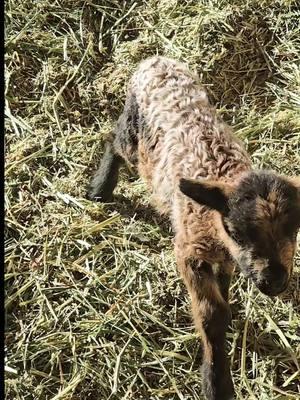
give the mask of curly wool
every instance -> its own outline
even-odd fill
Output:
[[[131,79],[128,92],[135,96],[139,112],[144,121],[144,127],[138,141],[138,167],[140,175],[146,180],[152,192],[152,201],[159,211],[170,215],[177,238],[176,242],[182,247],[184,242],[187,256],[196,256],[211,261],[210,252],[214,253],[213,262],[224,259],[223,249],[217,237],[216,224],[214,224],[215,212],[204,208],[190,200],[179,191],[178,184],[180,178],[199,178],[218,179],[226,181],[237,179],[242,173],[251,169],[251,163],[249,157],[242,144],[234,135],[229,127],[217,117],[215,108],[210,105],[207,94],[196,75],[192,74],[184,64],[162,57],[156,57],[145,60],[141,63]]]

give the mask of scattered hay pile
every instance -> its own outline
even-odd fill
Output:
[[[247,142],[255,164],[289,174],[300,174],[299,144],[300,140],[300,34],[299,25],[300,11],[292,1],[222,0],[198,1],[154,0],[145,1],[89,0],[7,0],[6,5],[6,269],[6,371],[6,399],[201,399],[199,366],[201,350],[190,319],[188,299],[182,284],[177,275],[168,225],[152,213],[144,185],[140,180],[122,181],[118,188],[116,203],[108,205],[94,204],[84,199],[85,187],[102,152],[102,144],[122,107],[127,79],[141,59],[157,53],[187,61],[202,77],[212,99],[226,119]],[[295,275],[289,290],[283,298],[271,300],[262,295],[237,273],[231,292],[233,327],[230,334],[231,360],[238,399],[299,399],[299,351],[300,336],[299,273],[299,253]]]

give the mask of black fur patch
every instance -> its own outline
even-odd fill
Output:
[[[229,294],[229,290],[231,279],[231,274],[228,274],[222,271],[220,271],[217,275],[217,280],[221,293],[223,297],[226,302],[228,301]]]
[[[275,296],[283,292],[287,288],[288,284],[288,274],[286,270],[283,265],[279,262],[275,260],[270,260],[269,266],[256,278],[256,282],[257,286],[261,292],[269,296]]]
[[[112,200],[112,194],[114,189],[117,184],[119,167],[123,162],[122,158],[115,154],[113,151],[111,143],[107,143],[104,155],[101,161],[100,165],[91,182],[87,194],[89,199],[97,201],[108,202]]]
[[[132,164],[137,164],[138,135],[142,118],[140,114],[135,94],[129,92],[126,98],[124,109],[117,122],[113,132],[112,143],[108,142],[106,145],[106,149],[100,165],[88,189],[88,198],[105,202],[111,200],[113,191],[117,184],[119,167],[125,160]]]
[[[219,187],[211,187],[205,184],[205,182],[201,183],[201,182],[184,179],[180,179],[179,189],[187,196],[201,205],[203,205],[218,211],[225,215],[229,212],[228,205],[228,199]]]
[[[231,317],[230,306],[225,303],[223,304],[216,304],[212,306],[213,308],[211,314],[207,318],[207,319],[203,321],[203,327],[208,338],[210,342],[216,345],[221,344],[224,339],[225,341],[225,335],[229,325]]]
[[[212,359],[203,359],[202,370],[203,391],[207,400],[228,400],[233,398],[234,390],[231,376],[229,363],[227,359],[225,347],[225,336],[227,331],[231,316],[230,310],[221,305],[215,305],[211,316],[202,324],[208,341],[212,348]]]
[[[135,164],[137,161],[137,148],[138,142],[139,120],[140,118],[139,113],[139,109],[135,94],[133,93],[128,93],[125,103],[124,109],[117,122],[116,126],[114,130],[114,149],[116,153],[120,155],[125,159],[127,159],[130,163]]]
[[[201,369],[202,371],[202,381],[203,393],[206,400],[232,400],[234,397],[234,388],[231,376],[230,368],[229,363],[225,355],[221,349],[215,347],[213,363],[204,362]]]

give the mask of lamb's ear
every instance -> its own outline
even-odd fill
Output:
[[[284,179],[290,183],[294,186],[299,190],[300,190],[300,176],[284,176]]]
[[[208,207],[218,211],[224,215],[228,214],[229,209],[228,206],[228,202],[229,196],[233,193],[234,189],[231,185],[221,182],[210,180],[199,180],[181,179],[179,185],[181,192],[195,201],[200,204]]]

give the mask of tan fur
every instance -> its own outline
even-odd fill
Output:
[[[285,241],[283,242],[279,242],[278,245],[279,250],[278,250],[280,261],[282,264],[286,265],[290,264],[290,260],[293,260],[295,255],[296,250],[295,245],[293,242]],[[292,274],[293,270],[293,263],[292,263],[290,268],[288,272],[289,272],[289,278]]]
[[[130,88],[134,92],[142,114],[145,119],[148,130],[148,141],[139,140],[139,149],[138,164],[139,172],[148,183],[151,190],[153,203],[160,212],[169,214],[176,234],[175,243],[177,249],[176,254],[180,253],[180,259],[186,259],[192,256],[212,262],[223,261],[226,257],[214,221],[216,212],[205,209],[187,198],[179,191],[178,186],[179,179],[183,177],[195,179],[199,178],[216,179],[226,182],[236,182],[240,175],[251,168],[250,160],[242,144],[232,133],[229,127],[219,120],[214,109],[209,103],[206,92],[200,83],[198,77],[190,72],[185,65],[162,57],[154,57],[141,63],[138,69],[132,78]]]
[[[284,176],[283,178],[285,179],[293,185],[299,189],[300,189],[300,178],[299,176],[295,176],[289,177]],[[300,197],[300,191],[299,193],[299,199]]]

